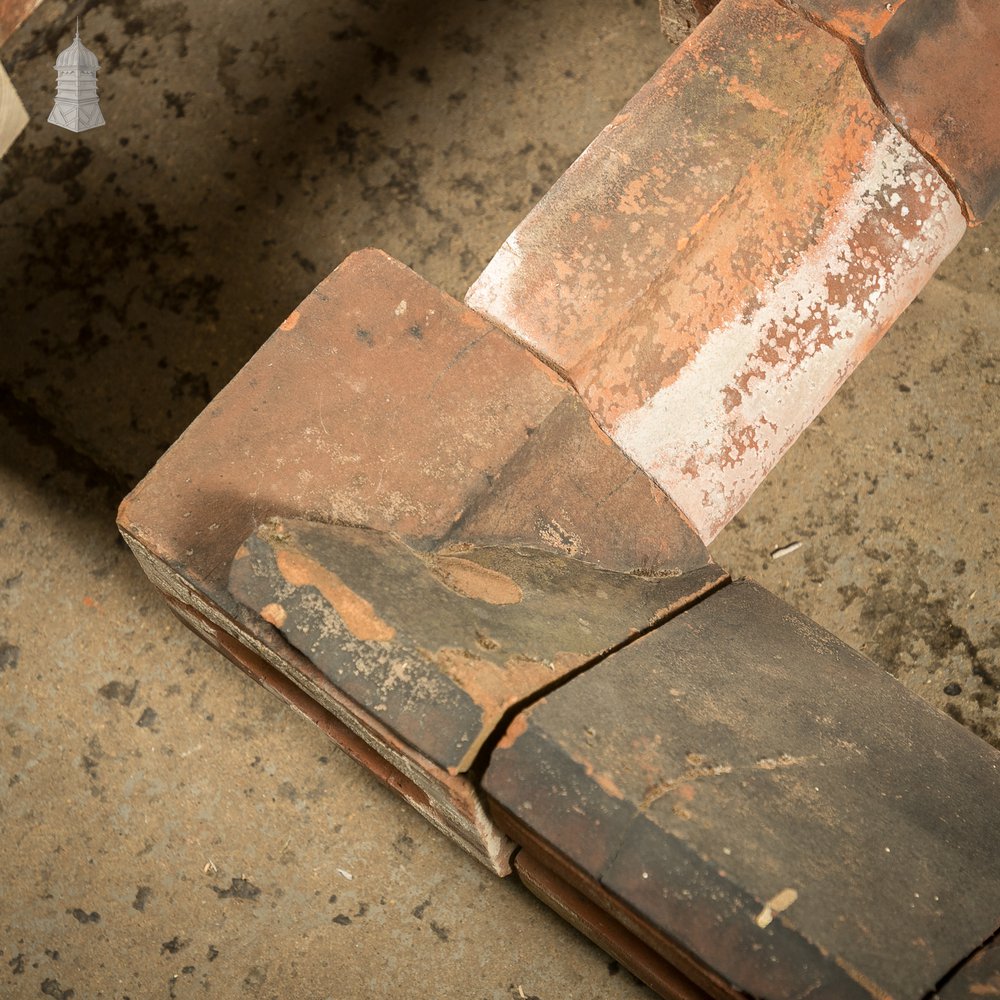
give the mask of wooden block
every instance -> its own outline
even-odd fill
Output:
[[[0,65],[0,158],[2,158],[27,124],[29,119],[26,111],[10,79],[2,65]]]
[[[482,783],[506,832],[663,956],[688,964],[699,986],[718,996],[741,992],[760,998],[867,998],[920,1000],[1000,926],[1000,858],[995,845],[1000,822],[1000,753],[913,695],[883,671],[753,583],[725,587],[558,689],[516,718],[492,756]]]
[[[932,274],[966,229],[961,206],[934,168],[903,138],[872,100],[848,46],[798,13],[748,0],[725,0],[566,172],[510,237],[468,293],[467,302],[530,346],[572,380],[600,425],[675,500],[705,540],[713,539]]]
[[[487,735],[488,721],[455,753],[445,753],[435,729],[420,729],[400,706],[372,698],[360,705],[341,665],[325,672],[228,591],[231,562],[242,544],[271,519],[371,528],[366,538],[383,540],[381,555],[394,566],[417,565],[435,550],[499,544],[551,554],[550,569],[570,552],[581,562],[580,578],[594,572],[640,584],[636,572],[652,581],[643,613],[618,621],[620,638],[648,624],[660,607],[694,597],[725,577],[679,512],[590,421],[572,389],[529,353],[477,315],[376,250],[353,255],[297,309],[122,503],[119,527],[153,582],[183,608],[191,609],[284,674],[423,789],[445,828],[458,829],[464,845],[496,871],[507,871],[509,846],[486,820],[473,784],[457,775]],[[586,655],[615,643],[608,631],[582,652]],[[551,481],[548,494],[538,486],[543,476]],[[578,454],[566,450],[566,440],[579,444]]]

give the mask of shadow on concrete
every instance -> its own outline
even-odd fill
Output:
[[[158,4],[148,0],[64,3],[50,0],[3,50],[34,120],[0,167],[0,330],[0,411],[23,432],[50,445],[115,497],[127,491],[290,311],[349,251],[380,244],[456,293],[477,272],[508,230],[485,231],[472,249],[463,232],[482,203],[501,199],[514,222],[575,154],[520,142],[522,159],[535,154],[538,180],[505,199],[475,165],[458,167],[472,119],[504,147],[504,117],[532,81],[523,81],[513,55],[531,39],[543,49],[532,4],[485,5],[477,0],[415,0],[318,3],[313,0],[246,6],[240,24],[223,24],[193,1]],[[46,125],[54,57],[70,38],[68,24],[81,13],[84,39],[101,58],[100,89],[108,127],[78,136]],[[557,67],[572,54],[572,39],[537,62],[547,74],[573,75]],[[500,169],[495,156],[487,155],[488,169]]]

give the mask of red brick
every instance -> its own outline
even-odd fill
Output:
[[[881,32],[865,49],[865,63],[874,88],[901,130],[949,176],[971,219],[981,221],[1000,197],[1000,116],[997,112],[996,96],[1000,90],[1000,4],[993,0],[907,0]]]
[[[846,44],[796,13],[746,0],[725,0],[569,169],[506,242],[468,294],[466,302],[517,336],[569,377],[608,434],[663,487],[707,541],[713,538],[914,296],[965,231],[960,206],[934,168],[907,143],[874,104]]]
[[[506,869],[504,840],[486,822],[473,785],[454,773],[466,769],[506,708],[558,676],[543,660],[571,669],[725,578],[680,513],[592,422],[574,391],[536,358],[476,314],[376,250],[353,255],[298,308],[164,456],[121,506],[118,525],[148,573],[190,623],[208,621],[218,634],[212,642],[236,658],[224,635],[294,681],[311,699],[375,748],[426,796],[439,824],[494,869]],[[253,610],[246,608],[229,590],[230,567],[240,547],[273,518],[331,526],[361,526],[384,543],[384,569],[478,546],[513,557],[523,550],[546,554],[555,577],[526,603],[522,618],[531,624],[530,604],[555,641],[580,617],[575,586],[595,575],[606,579],[604,623],[586,642],[559,646],[562,659],[526,645],[520,652],[538,653],[542,672],[512,669],[487,690],[463,674],[456,688],[448,665],[408,649],[414,676],[428,670],[469,709],[468,733],[425,724],[424,714],[441,711],[416,680],[405,699],[386,698],[361,676],[386,653],[373,647],[355,661],[356,676],[318,665]],[[616,579],[623,593],[645,588],[647,599],[615,604]],[[436,648],[463,644],[441,632]],[[394,595],[375,591],[362,599],[384,602]]]
[[[786,6],[801,13],[820,24],[843,39],[862,45],[878,34],[907,0],[894,0],[890,2],[883,0],[779,0]]]

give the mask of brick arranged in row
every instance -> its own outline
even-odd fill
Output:
[[[729,584],[677,510],[591,422],[575,392],[520,346],[383,254],[371,251],[353,256],[295,311],[123,504],[119,519],[129,544],[182,619],[254,677],[278,693],[494,871],[506,873],[515,844],[523,847],[516,868],[530,886],[669,996],[917,999],[1000,926],[1000,861],[992,845],[1000,816],[1000,755],[754,584]]]
[[[731,585],[703,548],[924,282],[964,229],[962,207],[935,171],[878,110],[843,39],[865,45],[870,72],[905,92],[916,66],[941,51],[939,41],[990,23],[979,0],[951,0],[930,14],[925,0],[908,0],[906,21],[863,1],[726,1],[597,140],[507,243],[468,298],[522,343],[374,250],[353,256],[296,310],[123,504],[119,520],[130,546],[180,616],[208,641],[297,708],[494,871],[506,873],[514,845],[524,882],[670,997],[924,998],[1000,926],[998,754],[754,584]],[[951,92],[926,85],[906,125],[945,169],[985,120],[980,102],[940,136]],[[949,979],[944,996],[980,991],[996,970],[996,950],[985,950]],[[966,211],[982,203],[981,192],[959,186]],[[990,145],[969,176],[988,176]],[[524,342],[570,378],[572,385],[534,357]],[[484,812],[484,787],[498,826]]]

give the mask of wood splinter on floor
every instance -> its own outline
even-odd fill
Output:
[[[773,559],[778,559],[791,554],[800,549],[803,544],[800,540],[777,548],[771,551],[770,556]]]
[[[798,892],[793,888],[787,888],[782,890],[766,903],[754,921],[759,928],[764,929],[772,923],[773,917],[789,908],[798,899]]]

